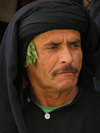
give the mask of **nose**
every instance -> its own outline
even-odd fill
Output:
[[[62,48],[61,52],[59,56],[60,56],[60,63],[67,63],[65,64],[69,65],[73,62],[73,58],[70,50],[66,45],[64,48]]]

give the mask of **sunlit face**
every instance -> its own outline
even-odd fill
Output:
[[[49,91],[60,91],[64,90],[71,89],[76,86],[78,79],[79,74],[81,69],[82,63],[82,58],[81,39],[80,34],[78,31],[74,30],[53,30],[41,34],[35,37],[34,40],[35,45],[38,56],[36,63],[36,67],[32,65],[28,66],[28,74],[30,81],[34,87],[36,86],[42,89]]]

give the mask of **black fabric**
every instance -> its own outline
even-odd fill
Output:
[[[43,4],[45,3],[40,4],[34,8],[23,17],[19,24],[19,35],[20,41],[24,42],[29,39],[33,39],[33,37],[49,30],[58,29],[73,29],[77,30],[81,33],[85,34],[86,36],[88,27],[89,21],[88,17],[85,12],[80,7],[70,3],[67,6],[63,1],[59,3],[50,1],[52,2],[47,3]],[[74,8],[74,12],[73,10]]]
[[[83,0],[72,0],[70,1],[76,2],[82,5],[83,5]]]
[[[68,4],[66,4],[62,1],[61,1],[58,3],[54,1],[50,0],[49,5],[45,1],[42,3],[37,5],[23,16],[21,20],[18,22],[19,30],[18,34],[20,46],[20,53],[21,53],[19,57],[22,62],[23,59],[23,62],[20,67],[22,72],[23,72],[25,77],[26,77],[26,74],[24,68],[23,69],[26,59],[26,55],[27,47],[31,40],[37,35],[49,30],[58,29],[73,29],[77,30],[81,33],[82,41],[82,48],[84,55],[84,67],[81,78],[82,76],[84,79],[84,75],[88,77],[94,76],[95,75],[95,71],[98,63],[99,57],[100,51],[97,49],[99,49],[99,45],[96,45],[100,43],[99,36],[100,36],[97,31],[97,28],[93,21],[86,11],[80,6],[75,3],[71,2],[73,3],[67,1]],[[95,42],[95,46],[90,44],[94,44]],[[90,61],[90,63],[87,62]],[[95,64],[94,62],[95,59]]]
[[[99,44],[99,35],[97,31],[97,27],[96,26],[89,15],[88,14],[84,9],[84,8],[77,4],[69,1],[69,2],[65,0],[40,0],[38,1],[30,4],[24,7],[15,14],[10,23],[4,35],[0,48],[0,133],[28,133],[27,126],[23,114],[22,106],[20,98],[22,89],[22,85],[21,81],[22,77],[22,74],[20,70],[20,64],[22,64],[23,60],[18,61],[20,56],[23,51],[20,50],[24,47],[25,47],[24,53],[26,53],[26,48],[30,41],[36,34],[43,32],[47,31],[47,29],[41,30],[42,26],[39,30],[38,28],[37,21],[37,13],[40,12],[38,15],[40,15],[42,10],[48,9],[52,11],[52,5],[53,7],[53,14],[51,13],[52,17],[48,18],[48,19],[42,16],[44,20],[43,21],[45,26],[47,20],[51,20],[47,22],[50,23],[49,26],[52,24],[53,20],[53,17],[55,21],[55,23],[57,18],[57,22],[60,27],[57,29],[68,28],[68,25],[64,23],[66,23],[65,19],[70,18],[70,15],[65,14],[62,23],[60,19],[61,17],[62,19],[62,12],[67,13],[68,13],[67,7],[71,7],[72,16],[76,15],[72,22],[71,23],[72,28],[79,28],[76,30],[80,30],[82,36],[83,38],[87,32],[87,35],[85,39],[82,43],[82,48],[84,56],[85,71],[87,69],[89,73],[85,76],[87,77],[91,77],[95,75],[95,69],[96,69],[99,62],[100,57]],[[21,37],[21,31],[28,28],[22,25],[24,24],[28,24],[32,23],[32,26],[35,20],[36,26],[36,29],[40,32],[36,33],[35,30],[33,35],[33,33],[32,34],[30,39],[30,35],[25,41],[23,35],[24,35],[23,33]],[[26,21],[29,17],[31,13],[32,16],[35,12],[36,13],[36,20],[34,17],[31,21]],[[86,20],[87,21],[82,21],[77,18],[79,13],[81,18],[82,18],[82,14]],[[61,9],[62,6],[65,10],[59,10],[59,12],[58,11],[58,7]],[[76,22],[80,22],[79,24],[83,24],[80,27]],[[57,24],[53,25],[53,29],[54,29],[56,25]],[[52,25],[50,29],[50,26],[48,30],[52,30],[51,29]],[[48,6],[50,6],[50,8],[46,8]],[[25,34],[25,36],[27,32],[25,30]],[[58,14],[59,13],[59,16],[55,16]],[[75,26],[73,23],[73,22],[75,22]],[[77,15],[74,12],[78,13]],[[31,29],[32,32],[34,29]],[[86,22],[85,24],[83,23]],[[87,30],[84,29],[86,28]]]
[[[35,8],[34,8],[24,15],[24,16],[20,21],[18,27],[19,25],[19,31],[18,35],[20,42],[19,42],[21,45],[21,55],[23,62],[21,67],[23,71],[23,69],[24,63],[25,65],[27,47],[30,42],[36,35],[40,34],[49,30],[60,29],[73,29],[77,30],[81,33],[82,41],[82,48],[84,55],[83,59],[84,57],[85,70],[82,72],[89,77],[92,76],[94,76],[96,67],[97,67],[98,62],[95,57],[99,55],[100,53],[99,49],[99,45],[96,45],[100,42],[99,37],[100,36],[97,31],[97,27],[96,26],[90,17],[84,9],[75,3],[72,3],[67,1],[68,4],[66,4],[62,1],[61,1],[58,3],[54,1],[51,0],[49,3],[44,2],[35,6]],[[94,44],[95,42],[95,46],[90,44]],[[90,61],[90,63],[87,62]],[[94,62],[95,59],[95,64]]]
[[[85,9],[81,9],[81,7],[77,6],[77,4],[68,2],[70,3],[66,4],[62,1],[59,3],[53,2],[55,1],[51,2],[53,1],[49,2],[49,6],[45,1],[45,5],[43,1],[43,3],[39,4],[34,8],[30,11],[24,15],[24,17],[20,20],[19,25],[19,32],[18,34],[21,46],[20,50],[21,50],[19,59],[24,61],[20,64],[23,65],[19,67],[22,68],[22,72],[24,70],[22,66],[24,66],[26,58],[26,53],[27,47],[30,42],[35,36],[47,31],[57,29],[73,29],[77,30],[81,33],[82,39],[83,40],[85,40],[85,37],[87,33],[89,22],[88,16],[84,10]],[[24,72],[23,72],[25,77],[26,77],[25,70]],[[73,10],[74,8],[74,12]],[[85,47],[84,48],[85,50]]]
[[[99,29],[99,33],[100,31],[100,0],[91,0],[91,3],[90,14],[96,23]],[[98,67],[94,81],[96,90],[100,91],[100,64],[99,62],[99,67]]]
[[[92,17],[98,26],[100,30],[100,1],[98,0],[91,0],[91,4],[90,13]]]
[[[85,87],[81,86],[80,85],[80,90],[75,98],[71,104],[51,112],[50,115],[50,119],[46,120],[44,116],[45,114],[37,105],[31,102],[28,102],[27,99],[29,90],[29,88],[27,88],[28,90],[24,90],[24,98],[23,111],[25,119],[25,120],[28,130],[29,133],[33,133],[33,129],[35,133],[99,133],[100,131],[100,125],[99,127],[100,121],[100,93],[98,93],[95,91]],[[33,120],[34,118],[34,122]]]

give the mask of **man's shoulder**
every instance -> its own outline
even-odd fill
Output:
[[[97,98],[95,99],[100,99],[100,92],[92,88],[91,87],[91,91],[90,88],[88,93],[90,94],[90,97],[91,95],[94,99]]]
[[[89,103],[87,104],[92,103],[92,105],[100,105],[100,92],[96,90],[92,87],[88,87],[82,84],[80,87],[81,90],[81,94],[80,94],[83,101]]]
[[[92,105],[97,106],[98,106],[99,109],[100,107],[100,92],[92,88],[84,88],[86,89],[85,94],[84,94],[87,100],[87,102],[92,103]]]
[[[97,104],[100,104],[100,92],[96,90],[92,90],[91,94],[92,93],[93,100],[96,101]]]

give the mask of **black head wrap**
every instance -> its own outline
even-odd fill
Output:
[[[95,71],[98,65],[100,57],[99,43],[99,34],[97,30],[97,28],[95,24],[89,15],[85,10],[84,8],[77,4],[73,2],[65,0],[40,0],[38,1],[30,4],[24,7],[15,14],[8,27],[3,38],[0,49],[0,98],[3,100],[0,100],[0,106],[2,106],[1,113],[2,111],[0,118],[2,117],[5,112],[5,116],[2,119],[2,123],[0,123],[1,125],[3,124],[7,125],[5,129],[0,128],[1,132],[6,132],[6,130],[11,133],[13,133],[10,131],[13,127],[16,128],[16,133],[27,133],[25,122],[23,118],[23,116],[21,104],[19,98],[22,86],[21,85],[21,79],[22,75],[20,70],[22,70],[26,59],[26,52],[28,45],[33,38],[37,35],[50,30],[59,29],[73,29],[77,30],[81,33],[82,41],[83,58],[85,70],[87,70],[86,77],[91,77],[95,75]],[[6,117],[7,112],[9,115],[9,117]]]
[[[81,33],[82,41],[82,48],[84,56],[83,64],[86,64],[84,65],[85,69],[83,71],[84,75],[90,77],[90,76],[94,76],[96,67],[97,67],[98,61],[95,62],[95,66],[94,63],[93,56],[95,59],[95,53],[97,56],[97,49],[99,49],[99,45],[96,44],[99,44],[94,41],[96,41],[98,37],[98,33],[93,30],[96,26],[93,24],[91,23],[94,23],[90,17],[84,9],[80,6],[75,3],[68,2],[62,1],[54,1],[50,0],[48,5],[48,1],[44,1],[39,3],[38,1],[38,4],[23,16],[18,24],[19,28],[18,34],[20,46],[21,55],[19,56],[21,60],[24,62],[20,64],[23,65],[19,67],[22,68],[22,72],[24,70],[23,67],[25,63],[26,59],[26,52],[28,45],[30,42],[35,36],[47,31],[57,29],[73,29],[77,30]],[[92,63],[88,63],[89,60]],[[92,25],[92,29],[91,27]],[[94,44],[95,42],[95,46]],[[96,54],[95,52],[96,50]],[[91,57],[92,55],[92,59]]]

